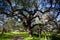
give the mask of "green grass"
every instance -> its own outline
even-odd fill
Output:
[[[13,36],[19,35],[23,35],[23,37],[27,36],[28,32],[7,32],[9,33],[4,33],[2,36],[0,32],[0,40],[12,40],[10,38]]]
[[[37,37],[34,37],[36,36],[30,37],[28,36],[28,32],[7,32],[9,33],[4,33],[1,37],[1,32],[0,35],[0,40],[11,40],[11,38],[12,36],[21,35],[23,36],[24,40],[45,40],[44,37],[39,37],[41,38]],[[60,34],[54,35],[53,35],[48,32],[47,31],[45,35],[43,32],[42,33],[41,35],[45,36],[44,35],[51,37],[53,37],[53,39],[52,40],[54,39],[55,40],[55,39],[58,40],[56,39],[60,40]]]

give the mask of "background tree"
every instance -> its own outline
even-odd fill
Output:
[[[46,22],[44,22],[47,21],[49,23],[51,21],[55,23],[56,19],[58,16],[60,12],[60,4],[59,6],[60,2],[59,0],[1,0],[2,4],[1,6],[3,6],[2,9],[0,7],[1,11],[0,9],[1,14],[6,14],[8,18],[9,17],[14,18],[18,20],[22,19],[21,20],[22,23],[23,21],[23,24],[29,33],[30,36],[32,36],[32,28],[34,28],[34,25],[35,25],[39,24],[41,29],[42,29],[41,26],[44,26],[45,26]],[[32,23],[33,25],[32,21],[34,18],[38,18],[36,19],[35,20],[39,19],[38,20],[40,20],[40,22],[38,21],[38,23],[34,24],[33,26]],[[46,20],[43,18],[43,17],[46,13],[48,15],[46,19]],[[40,14],[36,12],[38,11],[42,14],[42,19],[41,16],[37,14]],[[37,16],[35,16],[36,13]],[[2,12],[2,10],[3,10],[3,11]],[[56,25],[57,25],[57,24],[56,23]],[[32,25],[32,26],[31,27],[31,25]],[[43,27],[43,28],[44,28],[45,27]],[[41,32],[41,31],[40,30],[40,32]]]

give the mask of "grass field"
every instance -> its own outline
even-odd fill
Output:
[[[24,40],[45,40],[45,38],[44,37],[40,37],[39,39],[39,37],[35,37],[34,35],[34,37],[30,37],[28,36],[28,32],[7,32],[9,33],[4,33],[2,36],[0,32],[0,40],[12,40],[14,37],[19,38],[17,37],[22,37],[23,39]],[[60,34],[56,35],[52,35],[48,33],[46,33],[46,36],[52,36],[54,38],[51,40],[60,40]],[[41,34],[44,35],[44,33]]]

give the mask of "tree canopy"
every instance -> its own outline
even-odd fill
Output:
[[[2,20],[5,20],[5,19],[10,17],[16,20],[16,22],[19,21],[17,22],[22,22],[22,23],[27,29],[28,31],[29,29],[30,34],[32,34],[32,30],[31,29],[35,27],[33,26],[40,25],[38,26],[44,26],[43,29],[44,29],[46,24],[49,25],[49,24],[53,26],[53,25],[57,25],[57,21],[60,21],[60,17],[59,19],[60,15],[60,1],[58,0],[0,0],[0,14],[7,15],[3,17],[5,18],[2,18]],[[1,21],[3,22],[5,21]],[[53,22],[54,22],[54,23],[53,24]],[[42,27],[40,27],[40,28],[41,28]],[[52,27],[51,26],[51,28],[52,28]]]

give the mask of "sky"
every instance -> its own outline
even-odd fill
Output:
[[[59,20],[60,22],[60,15],[56,18],[58,22]]]

